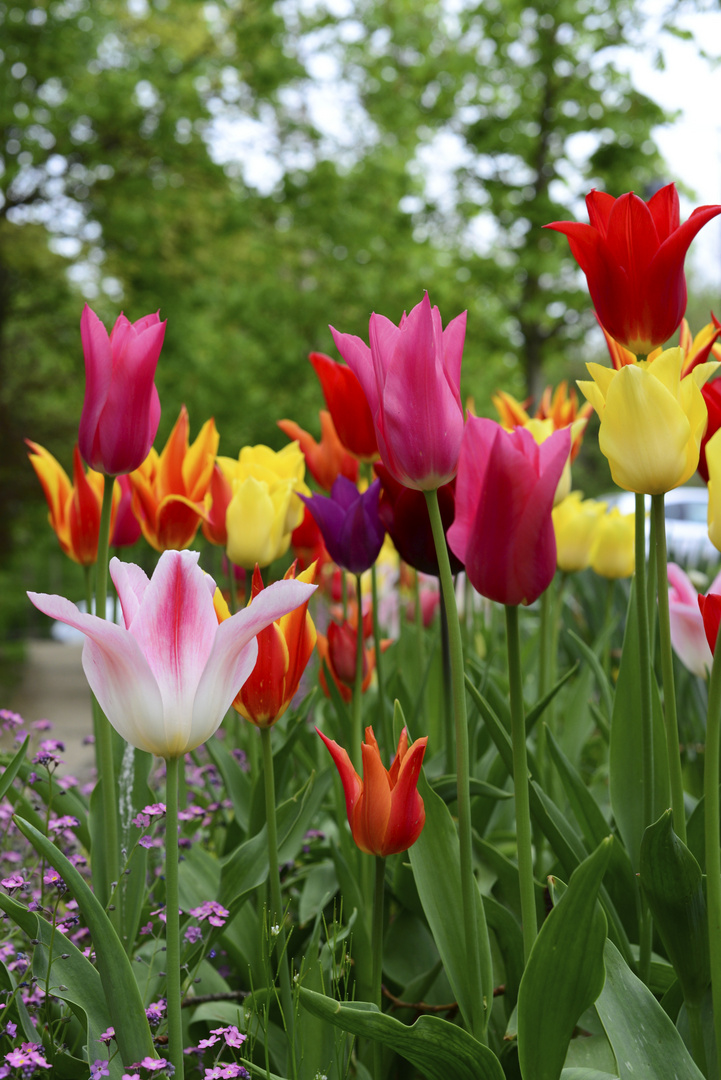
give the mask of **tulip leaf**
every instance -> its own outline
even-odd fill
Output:
[[[640,880],[656,927],[681,984],[685,1000],[693,1004],[701,1003],[711,979],[707,908],[704,893],[701,869],[691,852],[673,831],[673,813],[669,810],[645,831],[640,852]]]
[[[608,837],[573,873],[565,893],[543,924],[531,951],[520,986],[518,1001],[518,1048],[521,1073],[525,1080],[559,1080],[575,1025],[582,1014],[598,997],[604,985],[603,949],[606,938],[606,920],[597,898],[610,855],[612,839]]]
[[[245,833],[249,826],[251,791],[251,785],[249,777],[239,766],[228,750],[220,740],[213,738],[208,740],[205,746],[211,760],[220,773],[227,796],[232,801],[235,820]]]
[[[481,796],[496,800],[505,800],[511,798],[513,793],[500,788],[490,783],[470,777],[470,793],[471,797]],[[431,780],[433,789],[446,803],[455,801],[457,794],[457,780],[455,774],[447,774]]]
[[[154,802],[154,794],[148,785],[148,778],[152,764],[152,755],[126,743],[118,780],[121,836],[120,843],[122,849],[131,852],[126,873],[122,874],[119,883],[123,939],[125,943],[135,943],[147,894],[147,849],[136,843],[141,831],[131,824],[132,820],[144,807]]]
[[[607,940],[604,952],[606,971],[606,981],[595,1007],[616,1057],[620,1080],[638,1080],[643,1077],[658,1080],[703,1080],[702,1074],[693,1061],[675,1026],[649,989],[635,976],[612,943]]]
[[[5,768],[0,778],[0,800],[4,799],[6,793],[10,787],[21,768],[29,742],[30,738],[28,735],[20,748]]]
[[[579,666],[577,661],[562,675],[551,689],[528,711],[525,719],[526,733],[530,734],[547,707],[553,700],[564,685],[578,670]]]
[[[417,841],[409,850],[410,861],[423,910],[435,941],[451,986],[466,1024],[470,1026],[474,1002],[485,999],[484,1008],[487,1016],[490,1010],[492,986],[492,963],[484,945],[488,941],[480,894],[476,888],[478,936],[480,956],[469,957],[463,919],[459,845],[456,826],[446,805],[432,790],[421,771],[417,788],[424,801],[426,816],[425,825]]]
[[[572,630],[567,630],[566,634],[573,644],[573,648],[585,659],[595,677],[604,705],[605,716],[607,720],[611,718],[613,710],[613,700],[614,696],[609,679],[595,651]],[[612,627],[607,627],[605,632],[610,633]]]
[[[560,1080],[618,1080],[617,1074],[610,1074],[593,1068],[575,1067],[563,1068]]]
[[[634,869],[638,870],[641,843],[645,827],[643,801],[643,772],[640,766],[643,756],[641,720],[641,692],[639,678],[640,659],[635,589],[631,587],[622,657],[616,687],[612,717],[609,763],[610,799],[615,820]],[[657,683],[652,676],[653,762],[654,774],[654,821],[669,805],[669,784],[664,725]]]
[[[302,1007],[353,1034],[372,1039],[390,1047],[421,1071],[426,1080],[448,1080],[450,1075],[455,1080],[504,1080],[504,1072],[495,1054],[463,1029],[438,1017],[425,1015],[409,1026],[378,1010],[376,1006],[366,1002],[342,1003],[302,987],[299,992]]]
[[[137,1061],[146,1056],[156,1057],[139,987],[129,960],[107,914],[78,871],[51,841],[28,822],[15,816],[17,826],[41,856],[45,858],[61,876],[77,903],[89,928],[95,951],[103,993],[122,1059],[126,1063]]]
[[[0,894],[0,907],[31,939],[42,943],[34,949],[32,970],[43,989],[49,984],[49,993],[68,1003],[85,1028],[88,1059],[93,1060],[101,1055],[99,1037],[112,1022],[99,972],[75,945],[61,932],[41,916],[4,894]],[[38,1034],[34,1029],[21,998],[17,997],[15,1001],[26,1037],[31,1041],[38,1041]],[[117,1056],[109,1065],[111,1080],[119,1080],[124,1070],[122,1063]],[[52,957],[52,962],[48,971],[48,957]]]

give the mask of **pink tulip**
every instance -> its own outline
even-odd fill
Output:
[[[556,544],[551,513],[557,486],[570,452],[570,429],[559,429],[539,445],[524,427],[508,432],[493,420],[470,417],[465,428],[456,483],[456,517],[447,534],[449,546],[463,563],[475,589],[488,598],[507,605],[530,604],[544,592],[553,578],[556,567]]]
[[[670,630],[672,645],[680,660],[689,671],[703,678],[707,677],[712,665],[712,654],[708,644],[703,617],[699,608],[698,593],[688,576],[678,565],[670,563],[667,568],[669,587]],[[721,575],[719,573],[707,592],[713,594],[721,591]]]
[[[397,326],[384,316],[373,314],[370,319],[370,348],[358,337],[331,329],[337,348],[360,382],[372,414],[380,454],[385,466],[399,482],[410,488],[431,491],[450,481],[456,474],[464,421],[460,393],[460,374],[466,322],[466,312],[451,321],[444,332],[438,307],[431,308],[427,292],[423,300]]]
[[[121,495],[115,520],[115,525],[111,537],[110,546],[114,548],[133,546],[141,537],[141,527],[139,522],[132,510],[132,488],[127,475],[120,475],[117,480]]]
[[[138,748],[166,758],[180,757],[213,736],[234,699],[256,664],[258,632],[309,599],[316,587],[291,580],[276,583],[261,592],[248,607],[219,624],[213,604],[215,582],[199,568],[197,551],[164,551],[150,581],[139,566],[113,559],[109,569],[122,606],[124,627],[81,612],[67,598],[29,592],[30,600],[43,612],[82,631],[86,636],[82,659],[86,677],[108,720],[124,738]]]
[[[86,390],[79,431],[79,444],[83,459],[94,470],[110,475],[128,473],[139,467],[148,455],[156,434],[160,417],[160,402],[154,382],[156,368],[163,342],[166,322],[161,322],[158,314],[150,314],[131,324],[123,314],[119,316],[109,336],[102,322],[86,303],[81,319],[81,335],[86,371]]]

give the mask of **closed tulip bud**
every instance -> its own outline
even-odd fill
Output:
[[[617,371],[594,363],[586,365],[593,381],[578,382],[579,387],[595,409],[600,419],[599,447],[609,462],[613,479],[622,488],[642,494],[662,494],[682,484],[692,476],[698,465],[700,444],[707,424],[707,410],[700,388],[718,366],[716,361],[696,366],[689,375],[682,377],[684,357],[680,348],[665,350],[652,362],[627,363]]]
[[[303,497],[307,507],[315,519],[322,534],[329,555],[340,566],[354,574],[362,574],[374,564],[379,554],[385,535],[385,528],[379,515],[380,480],[376,481],[362,494],[348,478],[339,476],[334,483],[329,497],[316,494],[309,498]]]
[[[635,572],[635,513],[622,515],[616,506],[606,514],[599,518],[590,552],[590,565],[594,572],[607,579],[611,580],[629,577]]]
[[[583,500],[581,492],[571,492],[560,504],[553,509],[552,515],[557,547],[557,568],[565,573],[583,570],[589,565],[591,549],[600,517],[605,513],[607,504],[591,500]]]

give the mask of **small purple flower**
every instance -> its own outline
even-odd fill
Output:
[[[143,836],[138,841],[139,846],[148,849],[158,845],[156,843],[152,838],[148,836]]]
[[[242,1044],[246,1039],[246,1035],[240,1032],[238,1028],[234,1025],[215,1029],[211,1029],[213,1035],[223,1035],[227,1046],[234,1048],[240,1048]]]
[[[150,1027],[157,1027],[165,1015],[166,1009],[166,1000],[161,998],[156,1002],[150,1004],[145,1011]]]
[[[7,731],[13,731],[24,723],[22,716],[15,712],[5,709],[0,709],[0,728]]]
[[[14,873],[6,878],[0,880],[0,885],[10,892],[23,886],[25,883],[23,876],[19,873]]]
[[[59,891],[65,891],[67,887],[59,873],[54,868],[50,868],[44,873],[43,880],[44,884],[50,886],[56,886]]]
[[[329,497],[316,494],[311,497],[301,496],[318,525],[331,558],[341,567],[354,574],[360,574],[369,569],[376,561],[385,537],[385,528],[379,516],[380,481],[376,480],[362,495],[348,478],[340,475],[334,483]]]
[[[229,911],[215,901],[207,901],[200,906],[190,910],[190,914],[202,921],[207,918],[211,926],[222,927],[229,915]]]
[[[197,943],[202,937],[202,931],[200,927],[190,925],[185,929],[184,934],[185,940],[192,944]]]
[[[90,1073],[89,1080],[102,1080],[102,1077],[109,1076],[109,1064],[107,1060],[97,1059],[90,1065]]]
[[[109,1026],[106,1031],[102,1033],[99,1037],[98,1041],[102,1042],[106,1047],[115,1037],[115,1031],[113,1026]]]

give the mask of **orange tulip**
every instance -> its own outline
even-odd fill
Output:
[[[306,602],[269,625],[257,635],[258,657],[255,667],[235,698],[233,705],[237,712],[256,726],[266,728],[272,726],[286,711],[297,691],[300,681],[316,642],[316,631]],[[296,577],[294,562],[284,576],[284,580],[296,580],[313,585],[316,572],[315,563]],[[264,587],[259,569],[256,565],[252,583],[251,603]],[[215,605],[220,622],[230,615],[224,600],[216,589]]]
[[[226,547],[228,542],[228,537],[226,521],[227,508],[232,498],[232,486],[216,461],[213,468],[209,488],[210,504],[207,511],[207,515],[202,524],[202,531],[207,540],[214,545]]]
[[[350,702],[355,681],[357,640],[357,609],[355,605],[349,605],[349,619],[340,624],[332,621],[329,625],[327,635],[318,634],[318,653],[321,663],[319,678],[324,694],[329,697],[329,690],[326,677],[327,670],[345,702]],[[376,661],[375,648],[365,648],[365,641],[373,634],[372,612],[370,609],[363,614],[362,631],[364,643],[362,672],[363,676],[361,691],[365,693],[371,681]],[[381,642],[382,652],[390,645],[390,640]]]
[[[31,448],[30,461],[41,483],[49,508],[49,520],[64,553],[81,565],[87,566],[96,563],[102,501],[105,481],[103,475],[92,470],[85,473],[78,446],[74,447],[72,484],[58,460],[40,445],[26,439],[26,443]],[[110,527],[112,536],[120,497],[120,490],[116,483],[114,488]]]
[[[206,422],[193,444],[189,446],[189,422],[187,410],[183,405],[178,419],[163,450],[159,455],[153,447],[141,467],[129,474],[133,490],[133,509],[140,522],[145,539],[157,551],[186,548],[192,543],[200,522],[207,515],[206,496],[210,483],[218,447],[219,437],[212,418]]]
[[[354,840],[361,851],[381,857],[406,851],[418,838],[425,822],[424,802],[416,789],[428,738],[417,739],[409,749],[406,728],[401,732],[396,755],[389,771],[383,766],[372,726],[365,730],[365,741],[362,745],[363,779],[359,777],[352,765],[347,751],[316,729],[326,745],[339,772],[344,790],[348,820]]]
[[[277,422],[279,427],[290,439],[298,442],[305,458],[309,470],[319,486],[329,492],[338,476],[342,475],[357,484],[359,467],[358,462],[345,448],[338,437],[331,415],[328,411],[322,409],[319,413],[321,428],[321,442],[317,441],[294,421],[285,419]]]
[[[567,381],[563,380],[553,391],[550,386],[545,388],[539,404],[532,416],[527,411],[528,401],[521,403],[505,391],[499,391],[491,398],[497,410],[502,426],[509,430],[527,426],[530,420],[552,420],[554,431],[572,425],[572,439],[570,460],[573,461],[578,454],[587,422],[593,410],[589,403],[585,403],[579,408],[575,388],[568,389]]]

